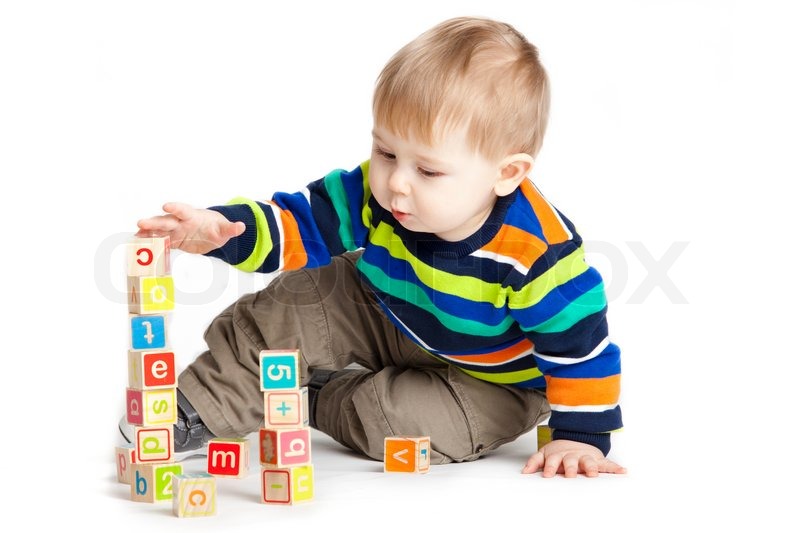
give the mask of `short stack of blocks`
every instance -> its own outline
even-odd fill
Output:
[[[264,394],[264,426],[259,433],[259,460],[261,467],[261,502],[271,504],[293,504],[313,500],[313,467],[311,463],[310,432],[308,413],[308,387],[300,387],[299,351],[262,350],[260,354],[260,377],[261,389]]]

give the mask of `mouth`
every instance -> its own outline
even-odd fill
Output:
[[[397,221],[402,222],[410,216],[408,213],[392,209],[392,215]]]

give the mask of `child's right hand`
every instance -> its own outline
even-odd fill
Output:
[[[157,236],[170,236],[171,247],[190,253],[203,254],[223,246],[228,240],[242,234],[247,226],[242,222],[232,222],[228,220],[219,212],[207,209],[199,209],[183,203],[172,202],[164,204],[163,209],[167,214],[139,220],[137,224],[139,230],[136,235],[140,237]]]

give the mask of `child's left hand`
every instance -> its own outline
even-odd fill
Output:
[[[602,452],[596,447],[583,443],[567,440],[553,440],[545,445],[537,452],[530,457],[522,471],[523,474],[533,473],[542,470],[542,477],[549,478],[560,472],[567,478],[575,478],[579,472],[589,477],[596,477],[601,473],[626,474],[626,469],[603,456]]]

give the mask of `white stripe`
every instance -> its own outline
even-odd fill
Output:
[[[575,358],[552,356],[540,354],[534,351],[536,357],[548,362],[561,365],[569,365],[583,362],[592,359],[601,353],[609,344],[609,338],[605,337],[588,355],[579,358]]]
[[[551,409],[552,411],[567,412],[592,412],[594,413],[607,411],[616,408],[618,404],[600,405],[587,405],[573,406],[554,404],[550,404]]]
[[[307,201],[310,207],[311,202],[310,197],[310,189],[307,187],[301,191],[301,193]]]
[[[273,213],[279,233],[279,239],[277,243],[279,247],[279,258],[278,271],[282,271],[284,267],[284,253],[285,231],[283,226],[280,208],[275,204],[271,202],[268,203]],[[273,246],[275,246],[275,241],[273,238]]]
[[[523,264],[514,258],[488,251],[481,250],[477,250],[469,255],[471,255],[476,257],[490,259],[500,263],[508,264],[513,266],[515,270],[519,272],[523,275],[527,275],[527,269]]]

